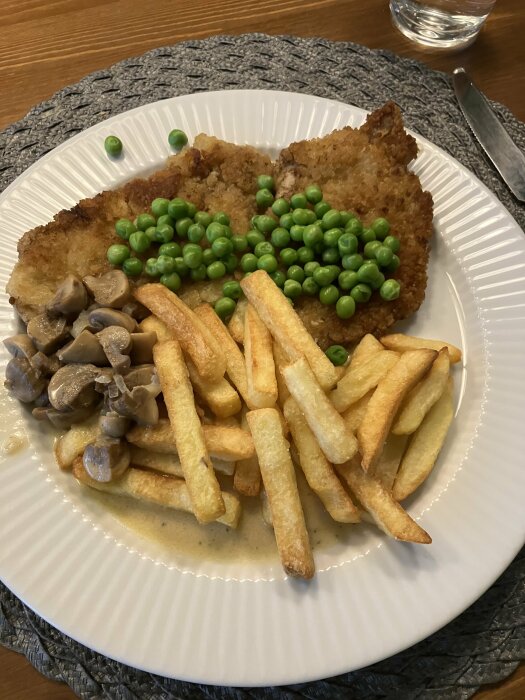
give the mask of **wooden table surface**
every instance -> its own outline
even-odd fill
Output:
[[[23,116],[31,106],[49,97],[61,87],[75,82],[87,74],[130,56],[139,55],[150,49],[192,38],[202,38],[216,34],[236,34],[255,31],[273,34],[291,34],[357,42],[372,48],[385,48],[402,55],[420,60],[433,68],[448,71],[463,64],[486,95],[508,106],[518,118],[525,121],[525,14],[522,0],[499,0],[484,29],[474,45],[460,53],[421,50],[407,40],[391,26],[387,0],[177,0],[152,0],[145,2],[128,0],[0,0],[0,13],[3,29],[0,51],[0,129]],[[0,699],[5,700],[64,700],[75,697],[67,686],[47,680],[33,669],[24,657],[0,647]],[[525,667],[523,664],[510,679],[477,693],[476,700],[520,700],[525,697]]]

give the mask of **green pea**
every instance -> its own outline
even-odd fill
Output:
[[[264,270],[268,273],[272,273],[277,271],[278,266],[278,262],[274,255],[270,254],[264,254],[259,257],[257,265],[258,269]]]
[[[253,249],[255,248],[257,244],[261,242],[266,240],[264,234],[257,230],[250,230],[246,235],[246,239],[249,246]]]
[[[316,204],[322,202],[322,192],[320,188],[316,185],[309,185],[305,190],[305,195],[307,200],[312,204]]]
[[[222,258],[232,253],[233,251],[233,243],[228,238],[220,237],[215,239],[211,245],[211,248],[213,252],[218,258]]]
[[[320,202],[314,205],[314,212],[316,215],[317,219],[322,219],[322,218],[327,212],[331,210],[331,209],[330,205],[326,202],[324,201],[320,201]]]
[[[336,286],[332,285],[328,285],[321,288],[319,292],[319,299],[322,304],[327,305],[331,305],[336,303],[339,297],[339,291]]]
[[[136,231],[130,235],[129,242],[131,249],[138,253],[142,253],[146,251],[150,246],[150,240],[146,233],[142,231]]]
[[[356,304],[354,299],[350,296],[345,295],[339,298],[336,303],[336,312],[338,317],[342,319],[347,319],[354,315],[356,308]]]
[[[238,253],[243,253],[248,250],[249,246],[246,236],[238,235],[234,235],[231,240],[233,247],[234,251]]]
[[[303,233],[303,240],[306,247],[312,248],[318,243],[323,242],[323,232],[321,228],[318,224],[311,224],[306,226]]]
[[[266,254],[274,255],[275,250],[273,246],[270,242],[265,240],[258,243],[257,244],[254,249],[254,253],[257,257],[261,257],[263,255],[268,255]]]
[[[108,155],[112,157],[117,157],[122,153],[123,147],[122,141],[117,137],[113,135],[105,137],[104,143],[104,147]]]
[[[236,255],[232,253],[226,256],[221,260],[225,266],[227,274],[232,274],[237,268],[239,264],[239,261]]]
[[[297,262],[302,265],[304,265],[310,262],[313,262],[315,258],[315,253],[313,249],[303,246],[297,249]]]
[[[398,253],[400,248],[400,241],[397,237],[389,235],[383,240],[383,245],[387,246],[391,249],[394,254]]]
[[[129,240],[131,234],[137,231],[137,229],[133,222],[128,219],[123,218],[118,220],[115,224],[115,230],[117,234],[120,237],[125,240]]]
[[[231,239],[233,236],[233,232],[230,226],[228,225],[223,225],[224,233],[224,237]]]
[[[295,224],[291,227],[290,231],[290,235],[292,240],[296,242],[303,242],[304,228],[304,226]]]
[[[301,283],[295,280],[287,279],[284,284],[284,288],[283,289],[285,296],[291,299],[295,299],[299,297],[302,292],[302,288]]]
[[[312,277],[310,276],[305,278],[302,284],[302,291],[309,296],[317,296],[319,291],[319,287]]]
[[[244,272],[252,272],[257,270],[258,259],[253,253],[247,253],[242,256],[240,263],[241,269]]]
[[[324,287],[330,285],[335,278],[333,271],[329,268],[324,266],[320,266],[314,270],[312,277],[319,287]]]
[[[194,219],[194,217],[197,212],[197,208],[193,203],[189,202],[187,202],[188,208],[187,216],[192,219]]]
[[[305,276],[304,269],[297,265],[293,265],[288,268],[287,273],[287,278],[294,280],[300,283],[304,282]]]
[[[374,231],[370,228],[364,228],[360,235],[360,239],[362,243],[362,244],[366,245],[367,243],[376,241],[376,235]]]
[[[227,227],[230,223],[230,218],[225,212],[219,211],[220,212],[216,212],[213,216],[213,221],[217,223],[219,223]]]
[[[132,258],[130,257],[124,261],[122,265],[122,269],[125,274],[129,276],[138,276],[142,274],[143,270],[143,264],[141,260],[137,258]]]
[[[398,298],[400,294],[400,284],[397,280],[393,279],[389,279],[384,281],[380,288],[379,292],[382,298],[388,301],[394,300]]]
[[[302,209],[306,208],[308,202],[305,194],[301,193],[295,193],[290,199],[290,205],[293,210],[298,209]]]
[[[174,258],[170,256],[164,255],[160,255],[157,259],[157,270],[161,275],[166,274],[170,274],[175,272],[175,265]]]
[[[186,244],[183,248],[183,260],[190,270],[193,270],[199,267],[202,263],[202,250],[199,245],[193,244]]]
[[[174,258],[174,271],[182,278],[186,277],[189,273],[189,269],[184,260],[182,256],[178,256]]]
[[[142,213],[137,216],[135,220],[135,225],[139,230],[144,231],[148,228],[152,226],[156,226],[156,221],[155,217],[150,214],[146,213]]]
[[[203,263],[206,267],[217,260],[217,256],[214,253],[211,248],[204,248],[202,254],[202,261]]]
[[[384,240],[389,233],[390,229],[390,225],[387,219],[382,217],[378,217],[372,222],[371,226],[378,240]]]
[[[339,345],[331,345],[325,352],[326,356],[327,356],[334,366],[343,366],[347,362],[349,354],[347,350],[343,346]]]
[[[212,280],[218,279],[222,277],[226,274],[226,269],[224,263],[220,261],[215,261],[209,265],[206,269],[207,277]]]
[[[285,267],[289,267],[297,262],[298,254],[296,250],[292,248],[285,248],[280,251],[279,258],[281,262]]]
[[[334,264],[340,261],[340,257],[339,252],[337,248],[328,248],[322,252],[322,261],[327,264]]]
[[[376,262],[369,261],[365,261],[357,271],[359,281],[368,284],[373,284],[373,281],[377,279],[380,273]]]
[[[364,261],[363,256],[357,253],[355,254],[347,255],[343,256],[341,263],[343,268],[347,270],[351,270],[355,271],[360,268]]]
[[[158,242],[157,239],[157,227],[155,226],[151,226],[144,232],[148,238],[151,244],[154,242]]]
[[[325,231],[334,228],[340,227],[341,223],[341,216],[339,210],[331,209],[322,216],[321,222],[321,226]]]
[[[378,274],[370,284],[370,285],[374,291],[375,290],[380,289],[385,280],[385,275],[380,271],[379,270]]]
[[[107,258],[110,264],[117,266],[122,265],[126,259],[130,258],[130,250],[127,245],[121,244],[113,244],[108,248],[107,253]]]
[[[187,236],[189,229],[193,224],[193,220],[187,217],[176,221],[175,228],[177,233],[180,238],[187,238]]]
[[[342,290],[346,291],[351,289],[359,283],[359,279],[357,273],[354,271],[348,270],[344,270],[339,274],[338,278],[338,282],[339,286]]]
[[[208,212],[202,211],[197,211],[194,216],[194,223],[202,225],[205,229],[213,222],[212,216]]]
[[[224,321],[228,319],[233,313],[236,307],[236,303],[234,299],[227,297],[222,297],[216,301],[214,307],[215,311],[220,318]]]
[[[178,257],[182,255],[182,251],[181,246],[177,243],[172,241],[161,245],[158,250],[158,254],[168,256],[174,258]]]
[[[294,223],[301,226],[305,226],[313,224],[316,220],[316,215],[312,210],[304,208],[295,208],[292,214]]]
[[[285,228],[280,226],[276,228],[272,231],[270,239],[272,244],[277,248],[284,248],[289,244],[290,240],[290,235],[289,231]]]
[[[166,214],[158,217],[157,222],[157,226],[168,225],[172,227],[173,229],[175,226],[175,221],[168,215],[170,214]]]
[[[271,233],[277,226],[277,221],[273,217],[266,215],[259,215],[255,223],[256,227],[260,232],[265,233]]]
[[[337,242],[338,249],[341,256],[342,257],[346,255],[352,255],[356,253],[358,249],[358,240],[356,236],[348,232],[344,232],[339,238]]]
[[[147,260],[145,264],[144,269],[145,274],[151,277],[159,277],[160,273],[157,268],[157,258],[152,257]]]
[[[383,245],[379,245],[375,252],[375,256],[378,263],[381,267],[386,267],[392,262],[393,256],[393,252],[390,247]]]
[[[151,204],[151,210],[153,215],[158,218],[159,217],[168,214],[168,210],[169,200],[165,198],[155,198]]]
[[[340,265],[331,264],[326,266],[331,272],[333,276],[333,280],[336,280],[341,272],[342,271]]]
[[[286,275],[280,270],[278,270],[270,274],[271,278],[278,287],[283,288],[286,280]]]
[[[168,215],[176,221],[180,219],[186,218],[188,215],[188,203],[184,199],[180,198],[174,198],[169,202],[168,207]]]
[[[272,210],[275,215],[280,217],[286,214],[290,211],[290,205],[288,201],[284,198],[277,198],[271,206]]]
[[[400,264],[400,260],[398,256],[394,254],[391,262],[384,268],[388,273],[392,273],[396,271]]]
[[[168,139],[169,145],[176,150],[182,149],[188,142],[188,138],[186,134],[182,130],[178,129],[174,129],[169,132]]]
[[[258,189],[267,189],[274,193],[275,190],[275,185],[274,178],[270,175],[263,175],[265,174],[257,176],[257,185]]]
[[[310,261],[304,264],[304,269],[305,275],[310,278],[313,274],[316,268],[318,268],[321,264],[317,261]]]
[[[234,280],[230,280],[223,284],[222,292],[224,297],[228,297],[237,300],[242,296],[242,290],[239,282]]]
[[[340,211],[341,219],[341,225],[342,227],[346,227],[347,223],[353,218],[355,218],[355,213],[342,210]]]
[[[338,248],[338,242],[343,233],[342,229],[338,227],[325,230],[323,238],[324,245],[329,248]]]
[[[187,236],[189,241],[193,243],[198,243],[202,240],[205,235],[206,231],[205,227],[201,224],[197,223],[193,223],[188,229]]]
[[[172,291],[175,292],[179,290],[182,284],[180,276],[176,272],[171,272],[173,273],[161,275],[160,282],[162,284]]]
[[[196,282],[205,280],[207,277],[207,268],[203,263],[196,268],[190,270],[190,276],[192,281]]]
[[[168,243],[173,239],[174,235],[174,229],[170,226],[164,223],[164,225],[156,227],[155,240],[161,243]]]
[[[257,206],[262,209],[266,209],[272,205],[274,201],[274,197],[271,191],[266,188],[262,188],[264,189],[259,189],[256,193],[255,198]]]
[[[359,237],[363,230],[363,226],[361,221],[357,217],[353,217],[346,223],[345,228],[345,232],[354,234],[355,236]]]
[[[358,303],[364,303],[368,302],[371,296],[372,291],[369,285],[361,283],[351,289],[350,294],[354,301]]]
[[[288,230],[292,229],[291,228],[294,224],[293,218],[293,214],[291,213],[286,213],[281,216],[279,221],[279,225],[284,228]]]
[[[224,229],[223,225],[217,222],[212,222],[207,226],[206,231],[206,238],[211,245],[217,238],[224,237]]]
[[[382,247],[380,241],[374,240],[373,241],[367,242],[364,246],[363,253],[365,258],[372,259],[372,260],[376,258],[376,251]]]

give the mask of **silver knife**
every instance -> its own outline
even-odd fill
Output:
[[[463,68],[459,67],[453,71],[453,85],[458,102],[465,117],[474,134],[512,192],[518,200],[525,202],[525,156],[518,148],[501,123],[487,100],[474,84],[469,76]]]

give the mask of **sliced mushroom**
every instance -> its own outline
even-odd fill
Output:
[[[73,323],[71,329],[71,334],[74,338],[78,337],[83,330],[88,330],[92,332],[99,330],[90,325],[89,319],[90,309],[81,311],[77,318]]]
[[[122,307],[122,311],[130,315],[136,320],[140,322],[151,314],[150,310],[139,302],[135,300],[131,300],[126,304]]]
[[[89,312],[89,321],[90,325],[94,330],[98,331],[110,326],[118,326],[124,328],[130,333],[135,332],[137,328],[137,322],[129,315],[117,310],[109,308],[99,307]]]
[[[30,358],[30,364],[44,376],[52,376],[62,365],[62,364],[56,355],[47,356],[42,352],[39,351]]]
[[[106,435],[113,438],[119,438],[124,436],[129,428],[130,424],[129,419],[119,415],[115,412],[110,412],[100,416],[99,420],[99,424],[101,432]]]
[[[131,348],[131,337],[129,332],[124,328],[117,326],[110,326],[97,333],[97,337],[112,367],[119,371],[130,366],[131,360],[129,355]]]
[[[62,315],[70,318],[75,316],[87,307],[89,301],[87,291],[82,281],[72,274],[68,274],[58,288],[54,297],[47,307],[48,313],[53,316],[57,316]]]
[[[159,411],[156,397],[161,391],[159,382],[144,386],[137,386],[130,391],[122,392],[118,398],[108,401],[111,410],[134,421],[139,425],[155,425],[159,419]]]
[[[113,308],[121,308],[131,299],[131,292],[128,277],[120,270],[113,270],[99,277],[91,276],[84,277],[83,281],[94,299],[99,304]]]
[[[42,313],[32,318],[27,325],[27,333],[37,348],[44,353],[48,354],[54,351],[67,338],[68,334],[67,322],[65,318],[50,318],[47,313]]]
[[[95,389],[95,382],[100,370],[92,364],[71,364],[60,368],[51,379],[48,386],[48,394],[51,405],[59,411],[64,411],[88,407],[100,400],[100,396]]]
[[[86,448],[83,455],[83,465],[87,473],[95,480],[101,482],[108,482],[122,475],[129,465],[130,461],[130,455],[128,446],[117,439],[102,436],[93,443],[89,444]]]
[[[155,332],[146,332],[142,333],[131,333],[132,346],[131,355],[131,361],[133,365],[153,362],[153,357],[152,350],[157,341],[157,336]]]
[[[28,359],[34,355],[37,351],[28,335],[24,333],[25,334],[20,334],[9,337],[3,340],[4,345],[9,353],[14,357],[23,357]]]
[[[59,411],[50,406],[42,407],[37,407],[33,409],[32,414],[37,420],[49,420],[57,429],[66,429],[77,423],[81,423],[92,415],[96,410],[96,405],[80,408],[70,411]]]
[[[4,385],[9,392],[16,398],[22,402],[26,403],[30,403],[36,399],[46,387],[46,381],[40,372],[31,366],[30,362],[25,358],[17,357],[19,358],[13,358],[7,363],[5,374],[6,378]]]
[[[33,401],[35,408],[48,407],[49,405],[49,399],[47,391],[47,388]]]
[[[104,366],[108,364],[108,360],[98,338],[88,330],[83,330],[80,334],[57,352],[57,356],[63,363],[91,363],[100,366]]]
[[[155,368],[153,364],[145,364],[137,366],[131,367],[123,376],[126,387],[130,390],[137,386],[153,384],[151,383],[155,382],[159,384]]]

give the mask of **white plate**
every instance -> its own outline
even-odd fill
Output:
[[[434,474],[408,505],[411,513],[434,538],[429,547],[394,542],[366,527],[356,528],[352,545],[317,552],[317,575],[310,584],[286,579],[278,564],[213,564],[181,557],[130,531],[96,505],[69,475],[58,472],[50,452],[51,437],[14,402],[5,396],[1,429],[5,437],[22,428],[30,446],[0,463],[0,576],[19,597],[53,625],[91,648],[131,665],[163,675],[206,683],[247,686],[291,683],[329,676],[362,667],[406,648],[444,625],[480,596],[510,562],[523,543],[525,528],[524,490],[525,340],[525,237],[507,211],[475,177],[437,147],[419,138],[420,153],[414,168],[435,199],[435,229],[427,299],[415,318],[404,325],[422,336],[443,338],[462,346],[466,365],[458,371],[457,417]],[[320,135],[348,124],[358,126],[366,113],[354,107],[304,95],[265,91],[235,91],[192,95],[159,102],[114,117],[69,140],[26,171],[0,197],[0,282],[3,289],[16,256],[16,240],[26,229],[47,222],[57,210],[161,165],[170,152],[165,135],[176,125],[193,137],[201,131],[238,143],[250,143],[274,154],[291,141]],[[125,157],[110,162],[101,145],[109,133],[120,135],[125,145]],[[0,303],[0,330],[2,338],[15,330],[14,316],[5,295]]]

